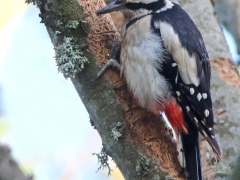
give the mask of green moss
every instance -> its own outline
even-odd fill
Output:
[[[66,14],[71,15],[71,19],[73,20],[77,20],[78,21],[86,17],[86,14],[80,13],[78,13],[83,11],[81,6],[77,3],[77,1],[74,0],[61,0],[61,4],[60,8],[63,9],[64,14]],[[71,6],[68,4],[72,3],[70,4],[75,3],[78,5]],[[74,1],[76,2],[72,2]]]
[[[77,39],[76,39],[72,37],[65,37],[64,40],[63,44],[59,45],[56,49],[55,47],[56,55],[55,57],[59,72],[63,73],[63,74],[65,78],[69,78],[69,77],[73,78],[77,75],[76,74],[83,70],[85,64],[88,63],[89,63],[87,58],[83,55],[83,53],[80,48],[80,47],[77,42]]]

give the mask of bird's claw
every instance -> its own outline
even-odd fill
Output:
[[[120,65],[116,59],[111,58],[100,70],[97,75],[92,81],[94,81],[101,77],[106,71],[107,70],[112,67],[118,70],[119,72],[120,70]]]

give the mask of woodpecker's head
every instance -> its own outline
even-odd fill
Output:
[[[132,10],[133,11],[141,9],[145,9],[151,11],[156,11],[160,9],[166,5],[169,1],[170,0],[114,0],[111,2],[106,6],[97,12],[98,16],[100,14],[104,14],[109,13],[115,11],[126,9]]]

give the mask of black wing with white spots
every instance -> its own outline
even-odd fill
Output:
[[[156,23],[162,23],[160,22],[168,23],[173,29],[175,33],[179,38],[181,46],[175,48],[181,48],[187,51],[190,56],[194,56],[196,62],[197,70],[197,78],[199,79],[199,83],[196,87],[195,83],[185,84],[178,70],[178,61],[177,57],[173,58],[174,49],[170,50],[165,48],[165,54],[164,59],[166,60],[160,62],[161,64],[161,69],[159,69],[159,73],[163,75],[168,81],[172,88],[172,94],[177,100],[183,111],[185,117],[191,120],[190,123],[194,125],[198,130],[207,140],[212,147],[215,153],[221,158],[220,150],[217,142],[215,139],[213,124],[214,126],[214,121],[212,109],[212,103],[210,91],[210,78],[211,74],[210,65],[208,55],[204,44],[203,39],[199,31],[193,22],[187,14],[178,5],[174,4],[173,8],[163,12],[159,13],[153,14],[152,19],[152,30],[156,33],[161,37],[160,28],[156,28]],[[161,45],[165,47],[164,43],[164,40]],[[165,29],[167,31],[169,30]]]

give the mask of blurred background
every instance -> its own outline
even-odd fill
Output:
[[[91,154],[101,152],[101,140],[96,130],[91,127],[88,115],[75,90],[70,81],[65,79],[62,74],[58,73],[54,58],[54,50],[44,25],[40,24],[39,11],[35,6],[25,4],[23,0],[0,0],[0,111],[0,143],[9,145],[12,150],[12,155],[26,174],[33,174],[36,180],[83,180],[87,179],[92,180],[123,180],[121,174],[114,164],[110,160],[113,171],[109,177],[107,170],[96,172],[99,166],[97,158]],[[239,56],[237,52],[237,46],[232,35],[223,28],[232,52],[235,62],[239,61]]]

